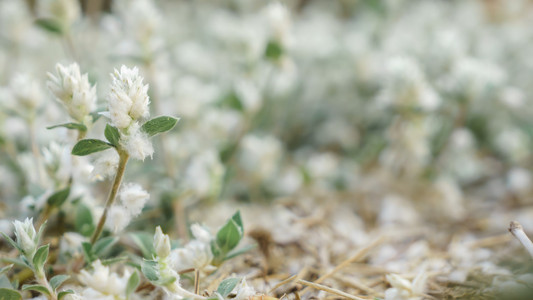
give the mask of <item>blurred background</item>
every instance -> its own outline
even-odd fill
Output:
[[[191,220],[216,223],[228,217],[238,207],[250,211],[242,215],[248,223],[269,227],[276,241],[300,240],[311,227],[295,225],[294,219],[310,216],[328,221],[329,229],[317,235],[323,239],[346,239],[328,252],[339,253],[370,241],[374,230],[430,227],[439,234],[427,247],[446,248],[450,241],[503,233],[510,219],[519,219],[527,230],[533,231],[532,174],[533,113],[530,98],[533,87],[533,2],[524,0],[413,1],[345,0],[256,1],[248,0],[203,1],[102,1],[44,0],[22,1],[0,0],[0,216],[5,220],[38,214],[48,194],[67,184],[73,169],[76,173],[71,203],[64,207],[64,218],[69,225],[69,212],[80,205],[96,213],[109,185],[95,174],[98,154],[74,166],[69,152],[76,139],[71,131],[63,128],[49,130],[45,127],[68,121],[68,116],[45,87],[47,72],[53,72],[55,64],[76,62],[97,86],[100,112],[105,110],[111,72],[122,65],[138,66],[150,88],[152,115],[170,115],[182,118],[174,131],[157,139],[153,161],[131,162],[126,177],[142,184],[151,194],[149,205],[131,227],[143,229],[143,224],[162,224],[165,230],[186,236],[184,224]],[[105,122],[97,120],[87,136],[101,138]],[[388,262],[393,255],[388,253],[374,262]],[[388,266],[402,271],[408,266]],[[467,272],[455,278],[465,281]],[[470,262],[489,260],[480,256]]]

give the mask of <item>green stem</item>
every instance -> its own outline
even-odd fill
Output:
[[[127,152],[121,149],[117,149],[119,156],[119,163],[112,187],[109,194],[104,211],[94,232],[91,238],[91,244],[93,244],[97,241],[103,230],[107,217],[108,212],[115,200],[122,181],[126,166],[129,156]]]
[[[45,286],[48,290],[50,294],[48,297],[51,300],[57,300],[57,296],[55,292],[51,287],[45,275],[43,270],[36,270],[35,275],[36,279],[40,285],[41,285]]]

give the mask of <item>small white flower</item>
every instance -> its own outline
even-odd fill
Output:
[[[192,233],[195,238],[196,239],[204,243],[210,243],[212,239],[212,236],[210,232],[200,225],[198,224],[193,224],[191,227],[191,229]]]
[[[173,250],[170,254],[170,263],[173,269],[177,271],[186,270],[184,269],[194,268],[199,270],[208,271],[212,270],[211,262],[214,257],[211,251],[211,245],[202,241],[198,240],[192,240],[183,248]]]
[[[56,64],[56,74],[48,73],[48,79],[47,86],[59,102],[63,104],[72,118],[81,123],[85,121],[87,116],[95,107],[97,97],[96,94],[96,87],[91,85],[89,82],[87,73],[81,75],[78,63],[73,63],[66,67],[60,64]]]
[[[102,180],[115,174],[118,167],[119,160],[119,156],[116,151],[103,151],[98,154],[98,158],[94,161],[94,168],[92,174],[94,180]]]
[[[170,240],[168,235],[163,233],[160,226],[157,226],[156,231],[154,237],[154,248],[159,259],[164,259],[169,256],[171,248],[170,244]]]
[[[32,257],[35,252],[37,247],[39,243],[39,238],[37,234],[33,225],[33,218],[26,218],[24,222],[21,222],[17,220],[13,222],[15,229],[16,241],[17,243],[27,256]]]
[[[95,299],[97,297],[114,296],[110,299],[125,299],[125,293],[127,282],[129,278],[130,272],[125,271],[122,277],[115,273],[109,271],[109,267],[103,265],[99,260],[92,263],[93,270],[92,274],[84,270],[81,271],[79,277],[80,282],[86,285],[87,287],[82,293],[85,299]]]
[[[47,18],[52,18],[61,23],[64,29],[68,29],[72,23],[78,19],[81,14],[81,8],[79,2],[76,0],[42,0],[37,2],[39,6],[38,7],[40,17]]]
[[[41,104],[43,96],[42,90],[37,82],[27,75],[23,74],[18,74],[11,79],[9,86],[9,90],[8,97],[9,101],[5,105],[16,112],[21,116],[29,119],[33,118],[36,110]]]
[[[121,139],[121,144],[131,157],[136,159],[143,160],[148,156],[152,157],[154,150],[151,142],[146,134],[140,130],[140,125],[136,122],[131,125],[128,131],[127,135],[123,135]]]
[[[126,208],[120,205],[115,205],[110,208],[107,218],[106,222],[106,226],[115,233],[117,233],[123,230],[129,224],[131,220],[131,216]]]
[[[116,69],[112,75],[111,91],[109,95],[108,109],[110,118],[114,126],[120,129],[125,129],[129,127],[133,121],[148,117],[149,113],[148,103],[150,103],[148,93],[148,84],[144,85],[142,76],[140,76],[137,68],[130,69],[123,65],[118,72]]]
[[[150,197],[149,193],[142,188],[139,184],[131,183],[127,183],[122,189],[119,196],[122,204],[128,211],[131,216],[134,217],[140,214],[146,202]]]

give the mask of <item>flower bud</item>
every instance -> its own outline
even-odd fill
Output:
[[[39,239],[33,226],[33,218],[28,218],[23,222],[17,221],[19,220],[14,221],[15,233],[17,239],[17,243],[23,251],[26,256],[32,257],[35,252],[39,242],[38,238]]]
[[[158,226],[155,233],[154,238],[154,248],[158,257],[161,258],[167,258],[170,253],[170,240],[168,235],[164,234],[163,233],[160,226]]]

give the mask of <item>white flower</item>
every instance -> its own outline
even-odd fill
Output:
[[[149,193],[142,188],[139,184],[129,183],[122,188],[119,196],[122,204],[128,211],[131,216],[134,217],[140,214],[146,202],[150,197]]]
[[[208,271],[212,269],[211,262],[214,257],[212,252],[210,243],[212,239],[211,235],[208,231],[198,224],[193,224],[191,230],[195,239],[190,242],[183,248],[173,250],[170,255],[170,263],[174,270],[179,271],[190,268],[200,269],[198,270]]]
[[[52,18],[62,23],[64,29],[67,29],[72,23],[78,19],[81,13],[81,8],[77,0],[42,0],[38,1],[39,15],[45,18]]]
[[[282,151],[282,146],[279,140],[272,136],[260,137],[253,135],[248,135],[243,138],[241,143],[242,153],[239,158],[242,165],[246,170],[252,173],[259,178],[268,178],[272,176],[277,169],[277,165],[281,157]]]
[[[390,274],[386,275],[386,280],[390,283],[392,287],[386,290],[385,295],[385,300],[415,300],[422,299],[423,294],[424,294],[427,276],[424,272],[420,272],[417,276],[412,282],[398,275],[394,274]]]
[[[20,116],[31,119],[35,113],[36,110],[40,105],[42,101],[42,90],[37,82],[27,75],[23,74],[18,74],[11,79],[9,86],[9,98],[11,101],[6,103],[7,106],[17,112]]]
[[[135,67],[132,69],[122,66],[119,72],[116,68],[112,76],[111,92],[109,93],[108,114],[114,126],[120,129],[125,129],[129,127],[133,121],[148,117],[149,113],[148,105],[150,101],[147,93],[148,89],[148,85],[143,85],[143,77],[139,75],[138,69]]]
[[[92,274],[84,270],[81,271],[79,277],[80,282],[88,287],[82,292],[83,299],[94,299],[107,296],[114,296],[109,299],[125,299],[125,293],[127,282],[129,278],[130,272],[125,271],[122,277],[115,273],[109,271],[109,267],[102,265],[99,259],[92,263],[93,270]]]
[[[212,236],[210,232],[200,225],[198,224],[193,224],[191,227],[191,229],[192,233],[195,238],[196,239],[204,243],[210,243],[212,239]]]
[[[160,226],[157,226],[156,231],[154,237],[154,248],[157,255],[159,259],[164,259],[169,256],[171,248],[170,244],[170,240],[168,235],[163,233]]]
[[[290,13],[286,6],[278,2],[271,2],[267,7],[265,12],[269,27],[270,33],[271,38],[283,45],[287,43],[290,36],[291,21],[290,17]]]
[[[243,278],[240,284],[237,288],[237,294],[235,298],[233,299],[238,300],[247,300],[254,296],[256,293],[255,289],[252,287],[247,285],[246,280],[247,279]]]
[[[81,75],[78,63],[73,63],[66,67],[60,64],[56,64],[56,74],[48,73],[48,80],[47,85],[58,101],[63,104],[72,118],[78,122],[83,123],[90,112],[95,109],[96,99],[96,87],[91,85],[89,82],[87,73]]]
[[[116,151],[103,151],[98,154],[98,158],[94,161],[94,168],[92,174],[94,180],[102,180],[106,178],[115,174],[118,167],[119,160],[119,156]]]
[[[126,135],[122,135],[121,143],[131,157],[136,159],[143,160],[148,156],[152,157],[154,150],[151,142],[146,134],[140,130],[139,123],[135,122],[131,126],[128,130],[128,132]]]
[[[126,208],[120,205],[113,205],[109,210],[106,222],[106,226],[115,233],[117,233],[123,230],[129,224],[131,220],[131,216]]]
[[[37,247],[39,243],[39,235],[38,237],[33,224],[33,218],[26,218],[24,222],[21,222],[17,220],[13,222],[15,229],[16,241],[19,246],[28,257],[32,257],[35,252]]]

